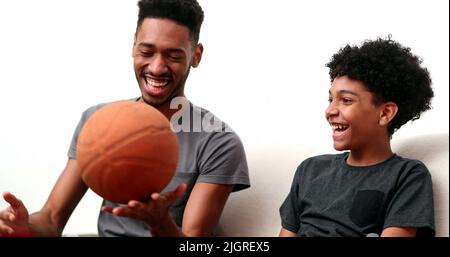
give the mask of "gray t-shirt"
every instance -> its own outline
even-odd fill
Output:
[[[162,192],[174,190],[180,183],[187,183],[187,188],[183,196],[176,200],[172,206],[170,212],[177,225],[181,227],[184,210],[190,194],[196,182],[201,182],[234,185],[233,192],[248,188],[250,184],[247,164],[245,152],[241,141],[237,134],[232,131],[224,122],[222,124],[223,131],[197,130],[181,131],[177,133],[179,144],[179,162],[174,177],[169,184]],[[117,216],[104,212],[100,212],[98,222],[98,231],[100,236],[152,236],[146,224],[139,220]],[[76,159],[76,147],[79,134],[85,123],[92,114],[107,104],[99,104],[88,109],[84,112],[80,121],[74,133],[68,154],[69,158]],[[191,128],[197,118],[193,117],[213,117],[220,120],[208,111],[196,106],[189,102],[189,116],[183,117],[190,117]],[[111,206],[119,206],[120,204],[104,200],[102,205]]]
[[[396,155],[381,163],[374,165],[362,167],[349,166],[346,162],[348,153],[333,155],[323,155],[310,158],[301,163],[295,174],[290,192],[280,208],[282,227],[301,236],[348,236],[366,236],[370,234],[380,235],[384,228],[393,226],[404,227],[418,227],[418,236],[434,235],[434,220],[433,197],[431,175],[423,163],[417,160],[406,159]]]

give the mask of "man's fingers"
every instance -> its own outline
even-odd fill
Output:
[[[151,195],[151,199],[154,200],[158,200],[161,195],[158,193],[154,193]]]
[[[184,183],[183,183],[179,185],[175,190],[168,193],[165,196],[168,202],[172,203],[174,201],[183,194],[187,187],[188,186]]]
[[[187,188],[187,184],[183,183],[181,183],[176,190],[177,197],[182,195],[186,189]]]
[[[145,208],[145,204],[139,201],[133,200],[131,200],[128,204],[128,206],[132,209],[140,209]]]
[[[17,216],[12,213],[10,213],[8,217],[9,221],[11,222],[15,222],[17,220]]]
[[[6,225],[0,225],[0,235],[10,235],[14,233],[14,230],[10,227]]]
[[[106,206],[102,206],[101,209],[101,211],[108,212],[108,213],[112,213],[113,208]]]
[[[137,212],[140,210],[136,209],[137,205],[135,206],[122,206],[111,208],[113,207],[102,206],[101,210],[112,214],[118,216],[133,218],[137,218],[138,217]],[[131,200],[130,203],[128,204],[131,204]]]
[[[4,192],[3,194],[3,198],[10,204],[12,208],[16,210],[17,209],[19,208],[24,207],[24,206],[21,200],[17,198],[12,194],[9,192]]]
[[[140,217],[138,217],[138,212],[134,210],[127,206],[119,206],[121,207],[117,207],[112,210],[112,214],[115,215],[125,217],[132,218],[136,219]]]
[[[176,198],[182,195],[186,189],[187,187],[188,186],[184,183],[182,183],[176,188],[175,192],[174,190],[172,196]]]
[[[10,218],[11,213],[10,209],[12,208],[10,207],[9,207],[5,210],[0,212],[0,220],[10,221],[11,217]]]
[[[144,211],[149,208],[159,208],[160,204],[163,204],[160,206],[166,206],[170,205],[173,201],[183,194],[186,189],[187,185],[182,182],[175,190],[162,195],[158,193],[152,193],[150,202],[144,203],[139,201],[133,200],[129,201],[127,206],[122,206],[111,208],[113,207],[103,206],[101,208],[102,211],[110,213],[114,215],[126,217],[136,218]]]
[[[122,216],[126,215],[131,212],[131,211],[130,207],[126,206],[112,207],[105,206],[102,206],[101,209],[102,211],[110,213],[114,215]]]

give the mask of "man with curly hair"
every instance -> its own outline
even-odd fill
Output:
[[[282,224],[280,236],[396,236],[400,237],[419,236],[434,236],[434,216],[432,183],[430,173],[422,162],[401,157],[392,152],[390,142],[392,134],[408,121],[418,119],[423,112],[431,108],[430,103],[433,94],[429,72],[421,66],[421,60],[408,49],[393,40],[380,38],[373,41],[366,41],[360,47],[347,45],[334,55],[327,65],[332,83],[329,92],[329,105],[324,114],[331,127],[334,148],[339,151],[349,150],[340,154],[318,156],[306,159],[297,168],[290,191],[280,208]]]
[[[120,204],[104,200],[98,221],[98,231],[100,236],[208,236],[213,234],[230,193],[250,187],[245,152],[240,137],[222,122],[225,131],[196,128],[189,131],[184,130],[176,131],[180,147],[179,162],[173,179],[161,194],[153,193],[148,203],[133,200],[126,204]],[[208,117],[212,120],[219,120],[213,114],[193,104],[184,97],[184,87],[191,67],[199,66],[203,51],[203,45],[198,43],[200,31],[204,16],[202,9],[196,0],[142,0],[138,2],[139,14],[133,49],[134,69],[141,93],[140,97],[133,99],[155,107],[175,124],[179,119],[171,119],[181,111],[185,122],[195,119],[194,114],[198,117]],[[76,158],[76,146],[79,133],[88,118],[106,104],[101,104],[92,107],[85,111],[75,131],[69,151],[67,165],[55,185],[47,201],[41,210],[30,215],[21,200],[7,191],[3,196],[11,206],[0,213],[0,234],[13,235],[52,236],[61,235],[65,225],[76,206],[87,190],[86,184],[81,180]],[[185,110],[172,109],[172,100],[177,100],[175,106],[182,104]]]

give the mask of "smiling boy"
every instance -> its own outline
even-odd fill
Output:
[[[417,160],[406,159],[393,153],[390,143],[393,133],[408,121],[418,119],[423,112],[431,108],[430,101],[433,96],[429,72],[420,66],[421,60],[407,48],[392,40],[380,38],[374,41],[366,41],[360,47],[347,45],[338,52],[327,65],[330,69],[331,87],[329,91],[329,105],[324,114],[332,129],[333,147],[339,151],[349,150],[341,154],[316,156],[303,161],[296,171],[290,191],[280,209],[282,224],[280,236],[363,236],[372,235],[405,237],[410,236],[434,236],[434,226],[433,195],[431,176],[424,164]]]

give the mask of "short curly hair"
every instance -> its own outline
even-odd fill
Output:
[[[410,48],[404,47],[389,36],[388,39],[379,38],[372,41],[365,41],[360,47],[347,45],[339,50],[326,65],[330,69],[329,74],[332,82],[336,77],[345,76],[363,82],[367,89],[374,94],[374,104],[379,105],[379,104],[391,101],[396,103],[398,107],[398,112],[388,126],[388,131],[390,136],[403,125],[409,121],[419,119],[422,112],[431,109],[431,99],[434,95],[431,85],[432,83],[430,75],[426,68],[421,67],[422,60],[417,56],[411,53]]]
[[[204,13],[197,0],[141,0],[138,2],[139,12],[136,32],[139,30],[145,18],[158,18],[169,19],[189,28],[191,34],[191,38],[194,43],[198,43],[200,35],[200,31],[204,18]]]

